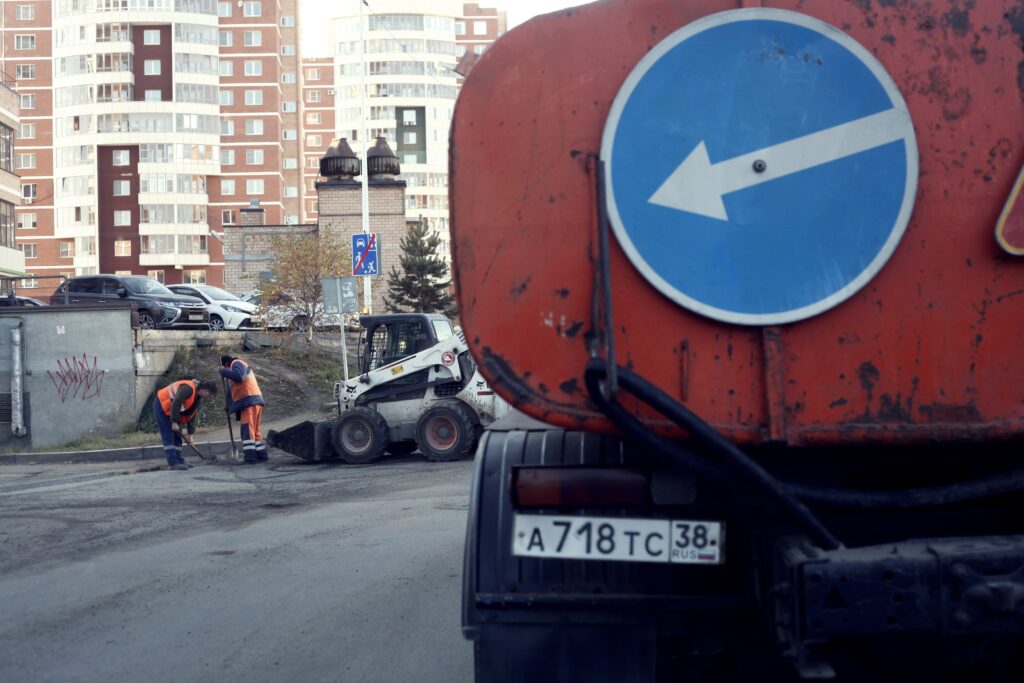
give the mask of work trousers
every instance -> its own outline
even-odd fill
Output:
[[[180,434],[171,430],[171,418],[165,413],[158,397],[153,400],[153,411],[157,425],[160,431],[163,447],[168,465],[172,465],[184,463],[182,452],[182,439]]]
[[[263,439],[260,427],[263,406],[253,405],[244,408],[240,411],[241,415],[241,433],[243,456],[246,462],[268,461],[267,447]]]

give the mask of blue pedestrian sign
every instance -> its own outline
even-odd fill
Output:
[[[852,296],[878,273],[898,245],[912,213],[918,174],[918,153],[912,122],[902,95],[882,65],[863,46],[836,28],[800,13],[756,8],[722,12],[689,24],[662,41],[637,64],[614,99],[602,141],[609,220],[623,250],[652,286],[687,309],[720,321],[753,325],[781,324],[817,315]]]
[[[376,233],[357,233],[352,235],[352,276],[375,276],[380,274],[379,245]]]

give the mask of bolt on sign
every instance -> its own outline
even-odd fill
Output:
[[[1024,200],[1021,200],[1021,196],[1024,192],[1024,165],[1021,170],[1011,190],[1009,197],[997,223],[996,230],[996,238],[1001,247],[1007,252],[1014,255],[1024,255]]]

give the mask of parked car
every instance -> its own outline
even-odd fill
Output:
[[[195,297],[205,302],[209,317],[210,329],[216,331],[232,331],[252,327],[252,316],[258,307],[254,304],[244,301],[235,295],[223,289],[209,285],[183,285],[168,285],[168,289],[177,294]]]
[[[19,295],[9,295],[0,297],[0,307],[22,306],[27,307],[34,307],[47,306],[48,304],[37,299]]]
[[[122,301],[129,301],[137,304],[139,327],[143,329],[209,329],[209,314],[203,301],[196,298],[175,293],[153,279],[143,276],[122,276],[102,274],[73,277],[61,284],[51,297],[50,304],[57,305],[64,304],[64,293],[66,288],[70,305],[100,305]]]
[[[270,329],[285,329],[302,332],[309,327],[309,318],[305,313],[301,305],[283,296],[276,297],[273,301],[265,301],[264,295],[258,290],[252,290],[241,294],[242,300],[255,306],[252,321],[254,326]],[[341,321],[339,314],[320,314],[318,318],[316,329],[321,330],[337,329]]]

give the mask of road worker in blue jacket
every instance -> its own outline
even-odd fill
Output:
[[[241,422],[241,435],[244,463],[254,463],[268,460],[268,452],[260,427],[264,403],[254,371],[248,363],[240,358],[225,355],[221,357],[222,367],[219,372],[228,385],[229,401],[228,411],[236,414]]]
[[[182,428],[190,435],[195,432],[199,407],[203,399],[217,393],[217,385],[211,381],[203,382],[197,379],[174,381],[156,393],[153,403],[153,412],[160,432],[169,470],[185,470],[191,467],[182,457]]]

